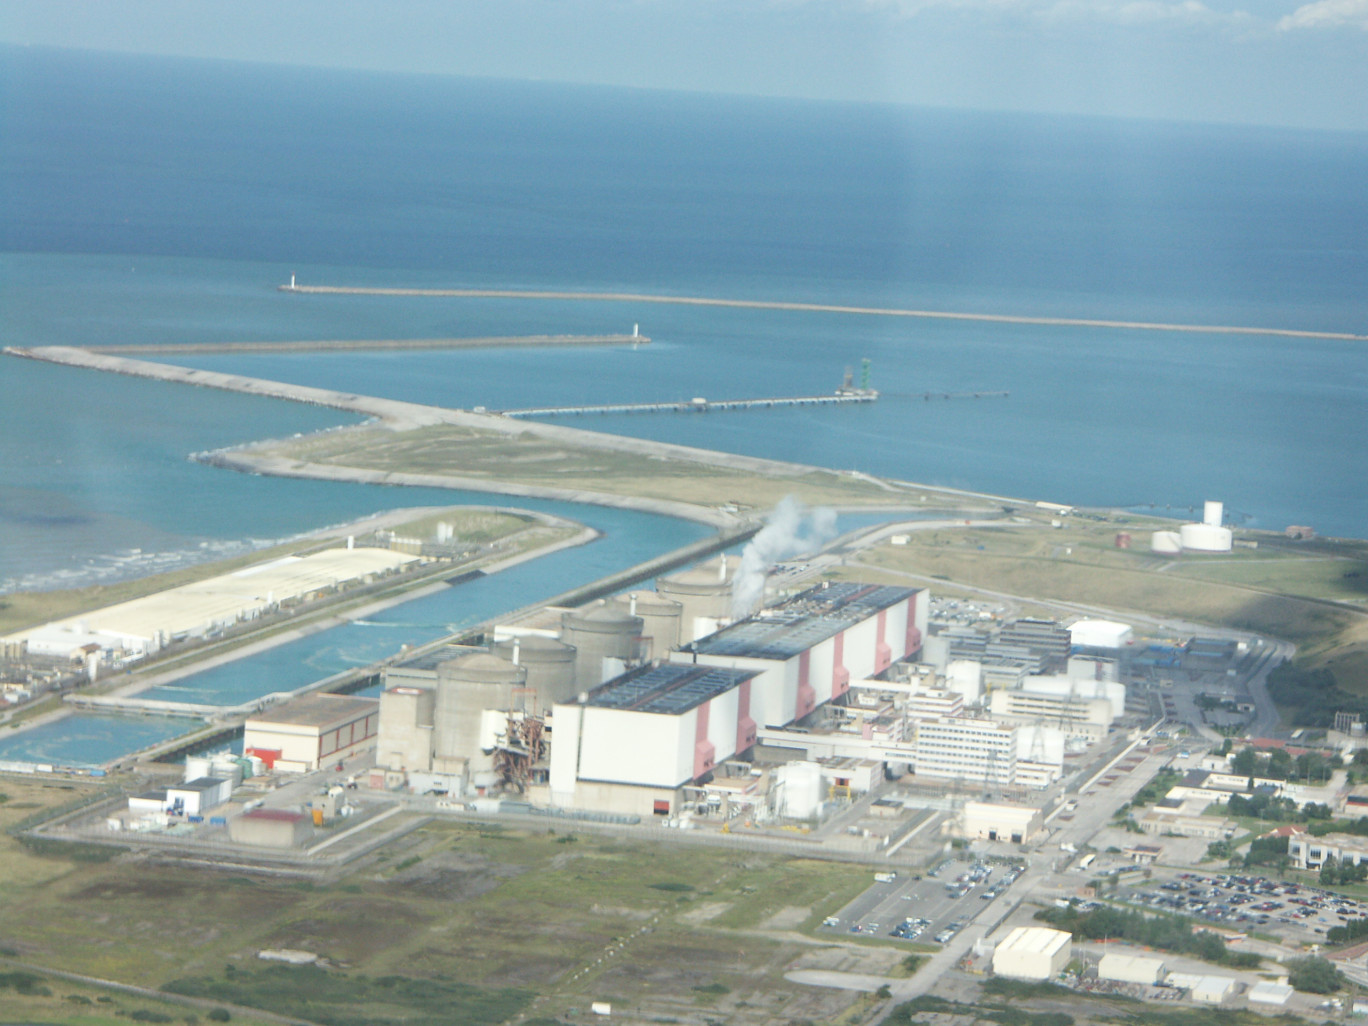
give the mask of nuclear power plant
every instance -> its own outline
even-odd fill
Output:
[[[870,790],[886,777],[904,777],[922,786],[1023,797],[1060,779],[1067,759],[1103,740],[1126,709],[1126,689],[1117,672],[1133,637],[1127,625],[1084,620],[1071,629],[1051,620],[1019,619],[986,630],[947,626],[929,634],[932,597],[924,588],[826,580],[732,621],[739,581],[755,595],[752,562],[725,556],[656,580],[654,590],[637,589],[574,608],[539,607],[494,624],[483,647],[449,645],[386,670],[371,786],[449,795],[456,802],[508,797],[522,808],[565,814],[646,818],[745,811],[753,820],[811,817],[831,794]]]

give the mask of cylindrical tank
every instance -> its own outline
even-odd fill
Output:
[[[1228,552],[1232,550],[1233,537],[1230,529],[1205,523],[1199,524],[1185,524],[1180,529],[1181,544],[1183,549],[1199,552]]]
[[[1183,545],[1179,532],[1167,530],[1154,531],[1151,536],[1151,551],[1162,554],[1177,554],[1181,552]]]
[[[188,756],[185,761],[184,780],[189,781],[209,776],[211,772],[212,761],[210,757],[200,756]]]
[[[732,588],[737,559],[728,559],[725,554],[716,560],[712,560],[671,576],[658,578],[655,591],[662,597],[681,603],[681,642],[686,643],[712,633],[724,622],[731,618]]]
[[[592,604],[563,614],[561,640],[576,649],[575,674],[578,691],[587,691],[597,686],[616,673],[619,666],[639,659],[644,622],[641,617],[632,615],[602,599]]]
[[[553,638],[537,635],[527,635],[499,641],[494,644],[493,651],[496,656],[524,667],[527,688],[535,689],[535,708],[542,710],[550,708],[555,703],[573,701],[578,693],[575,674],[576,647]]]
[[[1223,522],[1223,503],[1219,501],[1215,501],[1207,500],[1204,505],[1204,509],[1203,524],[1216,527],[1220,527]]]
[[[610,600],[612,604],[632,615],[640,617],[643,621],[643,636],[650,640],[646,650],[642,658],[663,659],[679,645],[683,610],[682,603],[651,592],[633,592],[627,595],[619,595]]]
[[[437,697],[434,718],[434,770],[440,760],[466,760],[472,769],[488,769],[482,750],[482,723],[485,710],[509,710],[518,706],[521,696],[515,698],[513,690],[525,687],[526,672],[523,667],[491,654],[476,652],[442,663],[437,668]],[[453,767],[446,765],[444,769],[450,771]]]

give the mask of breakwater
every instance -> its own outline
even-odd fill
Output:
[[[214,354],[258,354],[267,353],[392,351],[399,350],[450,350],[476,348],[499,348],[585,346],[608,346],[649,344],[649,336],[634,334],[593,334],[589,335],[550,335],[401,339],[264,341],[219,342],[215,343],[94,345],[82,347],[87,352],[113,355]]]
[[[1368,335],[1274,327],[1153,322],[1128,320],[1000,314],[906,308],[892,308],[849,305],[618,292],[591,292],[454,288],[450,289],[283,285],[280,291],[324,295],[361,295],[417,297],[498,298],[529,300],[624,302],[788,311],[1011,324],[1210,334],[1268,336],[1309,339],[1368,341]]]

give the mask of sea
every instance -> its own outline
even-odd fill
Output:
[[[299,295],[277,291],[293,274],[301,284],[606,292],[1368,334],[1368,134],[835,103],[327,70],[5,46],[0,64],[0,326],[6,346],[144,344],[641,332],[652,340],[638,347],[173,355],[168,362],[448,406],[518,407],[830,393],[848,370],[882,392],[869,406],[565,419],[578,426],[1033,500],[1135,509],[1182,517],[1217,498],[1233,524],[1368,538],[1368,341],[586,300]],[[0,593],[116,580],[242,551],[398,506],[506,502],[489,495],[260,478],[208,467],[187,458],[194,452],[355,422],[337,411],[60,367],[0,356]],[[257,673],[265,681],[341,667],[436,630],[509,609],[702,536],[705,529],[666,518],[559,503],[525,503],[598,526],[605,538],[430,607],[398,606],[383,632],[280,655]],[[202,683],[219,701],[262,692],[246,666]],[[1007,397],[936,398],[976,390]]]

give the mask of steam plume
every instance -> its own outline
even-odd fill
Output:
[[[763,598],[765,579],[770,568],[777,562],[815,551],[836,536],[836,513],[832,510],[824,508],[809,509],[792,495],[783,499],[768,516],[766,524],[744,548],[733,580],[732,593],[732,618],[740,619],[754,612]]]

